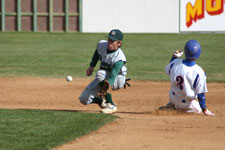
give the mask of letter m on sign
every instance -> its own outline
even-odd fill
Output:
[[[196,23],[197,19],[201,19],[204,18],[204,0],[196,0],[194,6],[190,3],[192,2],[187,3],[186,8],[186,23],[187,27],[190,27],[192,25],[193,21],[193,19]]]

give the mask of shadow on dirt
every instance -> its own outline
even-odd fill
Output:
[[[187,113],[182,111],[172,110],[174,111],[170,110],[162,110],[164,111],[158,110],[153,110],[155,111],[151,111],[137,112],[133,112],[119,111],[113,114],[116,114],[114,115],[119,114],[125,114],[142,115],[197,115],[193,113]],[[14,110],[31,110],[35,111],[35,110],[39,111],[43,110],[44,111],[58,111],[71,112],[88,113],[100,113],[100,111],[98,110],[76,110],[60,109],[32,109],[21,108],[17,109]]]

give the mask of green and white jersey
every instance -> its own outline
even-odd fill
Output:
[[[97,49],[97,53],[98,51],[99,58],[101,62],[100,67],[100,69],[111,71],[115,63],[119,61],[123,61],[125,65],[126,61],[126,58],[123,52],[120,48],[114,52],[110,53],[107,53],[107,48],[108,42],[105,40],[101,40],[98,44]],[[123,67],[121,69],[119,74],[127,75],[126,74],[127,69],[124,64]]]

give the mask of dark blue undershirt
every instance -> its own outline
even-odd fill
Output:
[[[197,63],[195,61],[191,61],[187,59],[186,59],[182,61],[183,64],[189,67],[191,67],[195,65]]]

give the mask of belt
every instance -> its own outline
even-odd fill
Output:
[[[108,71],[111,71],[111,69],[106,69],[108,68],[102,67],[100,65],[100,69]]]

